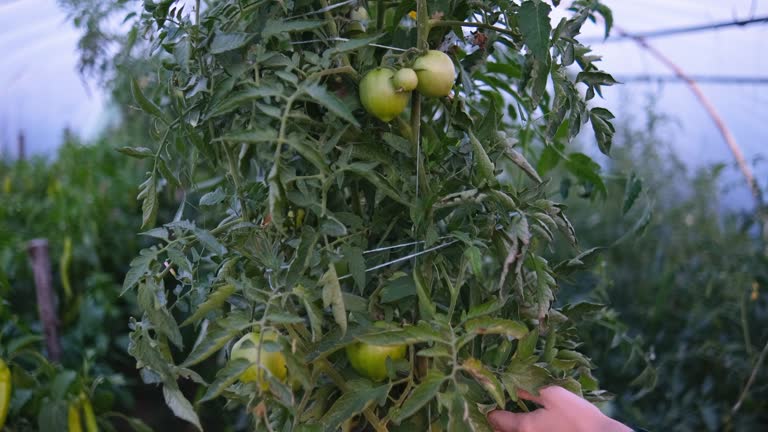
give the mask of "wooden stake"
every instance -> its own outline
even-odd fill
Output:
[[[60,361],[61,355],[61,348],[57,331],[58,321],[55,304],[55,294],[53,290],[50,259],[47,239],[35,239],[28,242],[27,246],[27,250],[34,276],[38,309],[39,315],[42,323],[47,349],[48,357],[51,361],[56,362]]]
[[[26,157],[25,141],[25,137],[24,133],[21,129],[18,134],[17,141],[17,151],[18,149],[17,157],[18,155],[18,160],[24,160]]]

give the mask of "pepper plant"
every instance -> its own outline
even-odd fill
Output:
[[[611,12],[597,0],[576,0],[566,7],[556,0],[420,0],[416,1],[238,0],[184,2],[147,0],[135,22],[147,50],[163,68],[134,78],[131,86],[136,105],[152,117],[156,147],[123,148],[125,154],[154,161],[140,190],[144,234],[158,241],[133,260],[122,289],[135,290],[143,315],[131,320],[130,348],[145,381],[162,385],[167,405],[175,414],[202,429],[198,413],[217,399],[238,412],[249,430],[490,430],[484,414],[492,408],[529,409],[516,395],[554,383],[594,399],[604,396],[590,372],[592,362],[578,351],[575,325],[600,306],[585,303],[555,307],[559,278],[581,267],[596,250],[581,251],[563,205],[551,200],[552,185],[538,174],[561,162],[594,197],[606,193],[596,162],[571,148],[570,141],[589,123],[602,153],[609,153],[613,131],[611,112],[588,102],[614,79],[597,66],[598,57],[576,40],[583,23],[601,18],[610,29]],[[448,57],[455,70],[442,70],[433,77],[456,77],[447,95],[423,74],[427,56]],[[172,187],[182,199],[173,220],[156,220],[160,190]],[[569,242],[573,258],[557,264],[546,259],[553,242]],[[376,85],[368,86],[361,105],[361,79],[379,69]],[[194,382],[200,390],[194,397],[180,391],[179,382]],[[402,69],[413,69],[421,81],[412,92],[414,75]],[[404,85],[387,87],[393,76]]]

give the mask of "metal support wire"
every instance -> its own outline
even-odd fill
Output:
[[[736,85],[768,85],[768,76],[763,77],[747,76],[731,76],[709,75],[688,75],[689,79],[698,83]],[[686,79],[682,78],[678,75],[665,75],[643,74],[641,75],[616,75],[615,78],[622,83],[627,83],[646,82],[653,83],[658,82],[687,83]]]
[[[629,33],[621,30],[617,36],[612,36],[607,39],[601,38],[587,38],[581,39],[581,43],[606,43],[617,42],[639,38],[646,39],[664,37],[676,35],[715,30],[731,27],[744,27],[754,24],[768,24],[768,16],[763,16],[748,19],[713,23],[684,27],[680,27],[643,32]]]
[[[330,37],[323,39],[314,39],[310,40],[298,41],[291,42],[292,45],[300,45],[319,42],[334,41],[338,41],[345,42],[351,39],[340,37]],[[369,43],[368,45],[371,46],[402,52],[408,51],[409,50],[396,47],[373,43]]]
[[[414,258],[449,246],[453,244],[458,242],[460,240],[454,240],[449,242],[448,242],[417,252],[386,262],[369,268],[365,270],[366,273],[374,271],[400,262],[407,261]],[[347,274],[338,278],[339,280],[343,280],[352,277],[351,274]]]

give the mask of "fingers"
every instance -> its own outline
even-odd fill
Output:
[[[528,414],[522,413],[513,413],[508,411],[496,410],[488,414],[488,419],[495,432],[524,432],[528,429],[525,429],[527,421]]]
[[[551,407],[564,400],[577,398],[582,399],[562,387],[556,386],[549,386],[539,389],[539,396],[534,395],[524,390],[519,389],[517,393],[520,398],[534,402],[539,405],[546,408]]]
[[[517,393],[518,397],[522,399],[531,401],[536,403],[542,406],[546,406],[545,405],[544,389],[539,389],[540,396],[536,396],[524,390],[518,389]]]

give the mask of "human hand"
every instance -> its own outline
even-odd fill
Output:
[[[561,387],[553,386],[540,389],[540,396],[535,396],[523,391],[518,392],[519,397],[536,403],[543,407],[528,413],[515,413],[499,410],[489,413],[488,418],[495,432],[632,432],[630,428],[604,415],[598,408],[582,398]]]

